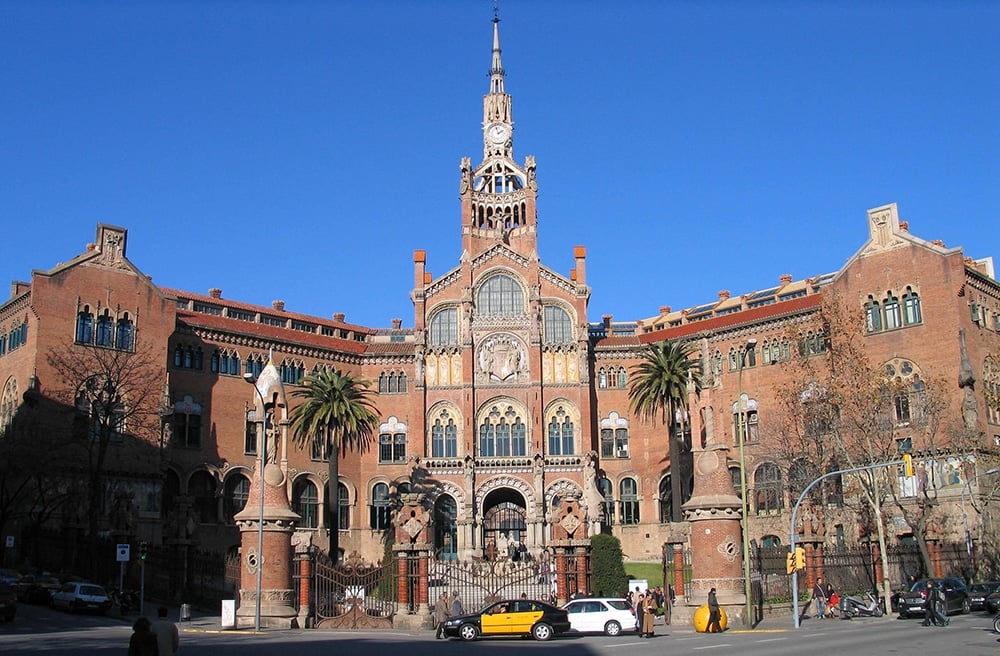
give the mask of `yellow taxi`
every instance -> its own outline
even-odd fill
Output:
[[[545,641],[558,634],[568,631],[570,627],[567,611],[543,602],[525,599],[501,600],[489,605],[477,613],[453,617],[447,620],[443,630],[446,636],[459,638],[467,641],[474,640],[481,636],[530,636],[539,641]]]

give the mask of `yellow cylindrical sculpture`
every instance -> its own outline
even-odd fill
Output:
[[[696,631],[702,633],[707,631],[710,613],[708,605],[705,604],[697,608],[693,616],[693,625]],[[727,615],[725,609],[721,607],[719,608],[720,616],[719,625],[724,632],[727,627]]]

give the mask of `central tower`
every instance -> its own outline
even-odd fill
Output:
[[[537,257],[536,230],[536,203],[537,191],[534,156],[527,156],[523,166],[519,166],[513,159],[513,139],[514,127],[511,97],[505,92],[499,33],[499,17],[493,18],[493,44],[489,91],[483,98],[483,160],[473,169],[470,158],[462,158],[460,191],[462,210],[463,254],[473,258],[499,240],[525,255]]]

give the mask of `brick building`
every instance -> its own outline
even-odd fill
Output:
[[[267,308],[228,299],[216,288],[205,294],[159,287],[126,257],[126,229],[99,224],[96,242],[71,261],[13,284],[10,299],[0,306],[0,425],[10,430],[26,416],[23,399],[75,384],[51,365],[51,352],[78,348],[151,349],[161,381],[160,428],[114,442],[101,528],[111,533],[161,544],[183,539],[209,551],[233,550],[241,539],[232,517],[246,505],[258,453],[254,393],[243,378],[273,361],[294,405],[294,391],[305,374],[324,367],[341,368],[373,383],[380,423],[375,445],[367,453],[346,453],[332,485],[321,447],[299,444],[285,431],[280,454],[300,538],[328,548],[330,531],[339,531],[340,550],[378,560],[396,496],[418,484],[426,488],[434,519],[434,544],[442,558],[468,558],[521,543],[537,554],[551,541],[554,512],[565,499],[575,499],[584,513],[577,537],[607,529],[620,538],[629,559],[659,561],[666,543],[718,549],[692,540],[688,521],[673,521],[668,434],[676,430],[632,416],[628,395],[630,377],[645,345],[662,340],[696,339],[708,374],[702,398],[714,417],[713,442],[734,448],[740,392],[747,398],[747,477],[754,542],[784,541],[791,499],[787,468],[768,460],[767,413],[773,410],[773,391],[788,375],[785,365],[798,350],[822,349],[823,335],[813,321],[823,295],[834,291],[869,314],[869,354],[914,382],[933,376],[958,382],[967,362],[979,384],[953,387],[949,403],[956,413],[972,404],[971,420],[988,448],[1000,442],[1000,336],[1000,291],[991,260],[970,261],[960,249],[914,237],[891,205],[868,211],[870,238],[838,271],[798,281],[781,275],[773,288],[720,297],[695,307],[631,321],[589,318],[586,249],[578,245],[572,271],[553,271],[538,260],[536,160],[515,161],[512,101],[505,88],[496,22],[489,90],[483,99],[483,159],[461,159],[459,226],[463,255],[453,268],[437,276],[426,269],[426,253],[414,253],[413,326],[368,327],[292,312],[279,301]],[[858,521],[843,509],[831,509],[824,536],[832,544],[859,539]],[[968,459],[952,467],[941,458],[934,466],[957,472],[946,484],[956,499],[969,478]],[[132,501],[132,518],[118,524],[109,509],[117,498]],[[683,501],[689,499],[699,470],[691,460],[679,487]],[[54,527],[77,527],[81,519],[68,510],[46,520]],[[725,468],[740,476],[735,449],[725,449]],[[734,495],[738,489],[723,483],[719,494]],[[896,523],[895,540],[909,529]]]

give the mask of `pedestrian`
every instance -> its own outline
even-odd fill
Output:
[[[839,601],[839,595],[828,581],[824,587],[824,593],[826,600],[826,608],[825,615],[831,618],[834,617],[834,613]]]
[[[716,588],[712,587],[708,594],[709,619],[706,632],[713,633],[718,632],[722,632],[721,623],[721,613],[716,594]]]
[[[435,605],[433,615],[436,630],[435,639],[442,639],[444,636],[444,625],[449,617],[450,607],[450,601],[447,592],[442,592],[438,601]]]
[[[654,626],[654,622],[656,614],[656,601],[654,596],[648,589],[645,596],[645,605],[642,623],[642,637],[653,638],[655,631]]]
[[[179,646],[179,633],[176,625],[168,619],[168,609],[164,606],[160,606],[157,610],[157,619],[151,623],[151,630],[157,639],[159,656],[173,656],[177,653]]]
[[[938,584],[935,589],[935,603],[934,612],[939,625],[946,626],[951,622],[947,616],[947,601],[943,584]]]
[[[159,656],[157,639],[151,630],[151,625],[148,618],[141,616],[133,623],[133,633],[129,641],[128,656]]]
[[[465,612],[459,597],[459,596],[456,590],[453,594],[452,604],[451,617],[455,617],[460,616],[465,614]]]
[[[812,591],[815,608],[815,619],[824,619],[826,612],[826,607],[827,599],[822,577],[818,577]]]
[[[921,626],[928,626],[932,624],[937,625],[937,618],[935,613],[936,597],[933,581],[927,580],[925,588],[924,621]]]

